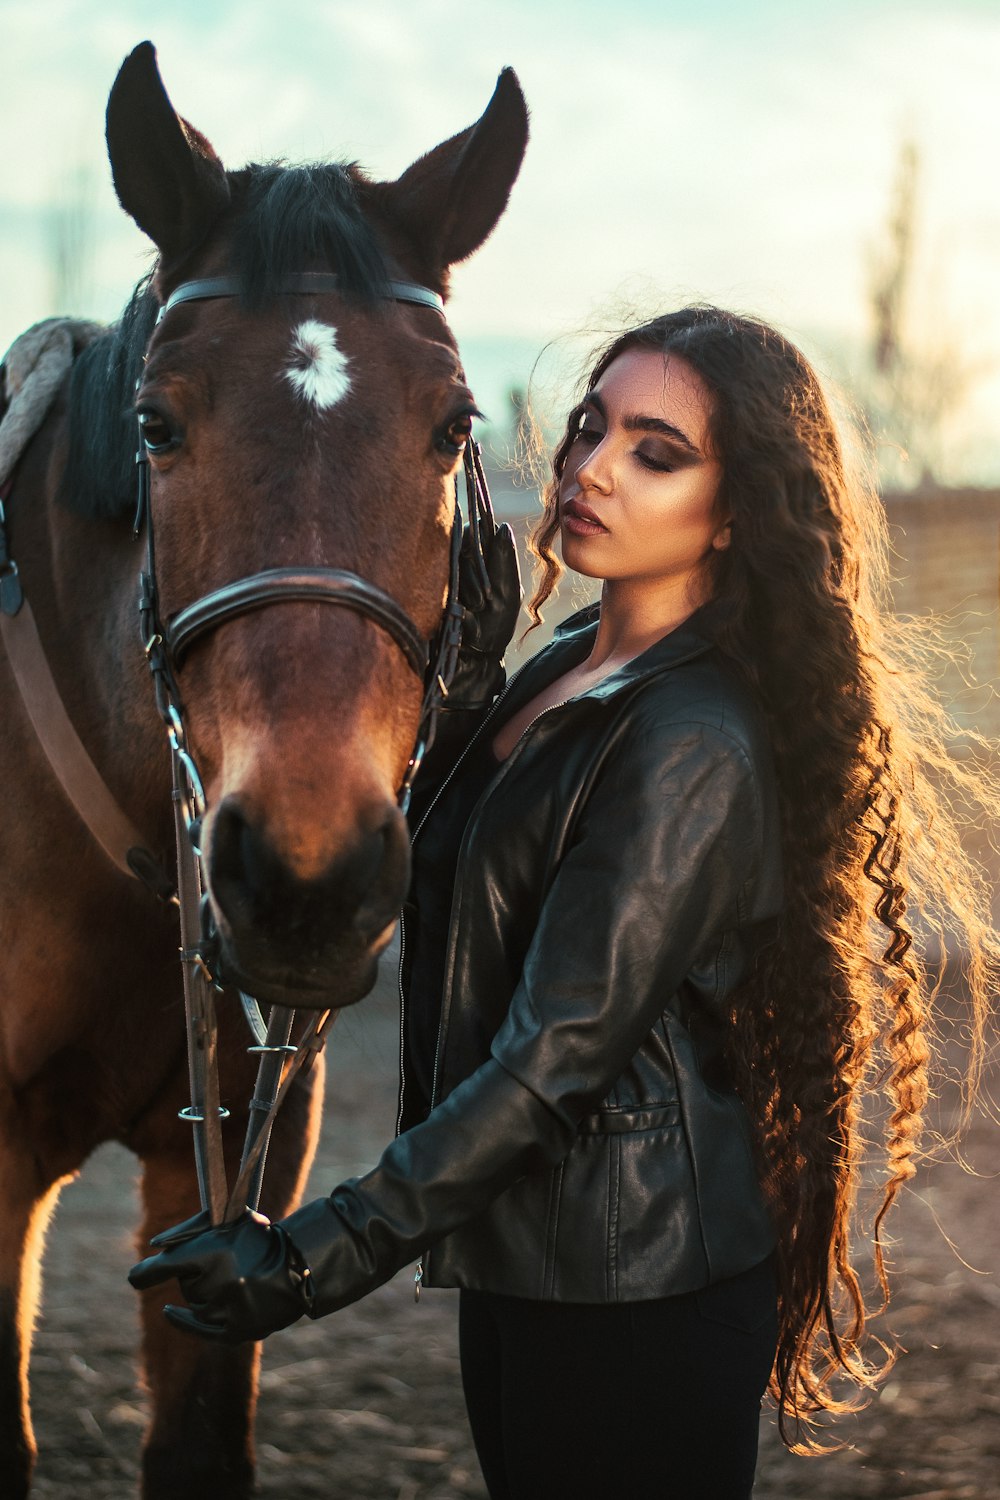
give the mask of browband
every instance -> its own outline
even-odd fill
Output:
[[[158,313],[157,324],[174,307],[184,302],[238,296],[243,290],[241,281],[232,275],[192,280],[181,284],[169,296]],[[286,275],[278,284],[277,290],[282,294],[313,294],[336,293],[342,290],[339,275],[328,272],[306,272]],[[385,299],[427,306],[444,316],[444,301],[440,295],[421,285],[402,281],[391,280],[386,283]]]

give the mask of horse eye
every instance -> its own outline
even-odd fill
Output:
[[[151,408],[141,408],[138,413],[139,426],[142,440],[147,451],[152,454],[160,454],[169,450],[175,444],[175,438],[167,422],[158,412]]]
[[[472,419],[471,414],[464,414],[453,422],[449,428],[449,439],[457,446],[463,446],[471,435],[472,429]]]
[[[471,436],[473,417],[480,414],[476,411],[467,408],[451,419],[437,443],[437,447],[443,452],[453,455],[461,454]]]

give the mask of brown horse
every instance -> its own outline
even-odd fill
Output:
[[[148,456],[162,618],[234,581],[274,569],[348,569],[392,597],[426,639],[434,635],[445,601],[457,470],[474,409],[453,338],[434,299],[394,301],[396,280],[446,295],[448,267],[477,249],[502,213],[526,144],[526,109],[513,73],[504,73],[480,122],[423,156],[395,182],[372,182],[353,166],[252,166],[227,174],[207,140],[175,114],[158,75],[153,47],[144,43],[125,61],[108,102],[108,144],[120,202],[160,253],[117,326],[87,345],[18,468],[7,504],[8,542],[66,710],[118,803],[166,863],[171,840],[170,770],[136,625],[138,548],[132,537],[137,411]],[[0,651],[0,762],[4,795],[0,881],[0,1486],[8,1500],[28,1494],[34,1451],[25,1384],[42,1234],[59,1188],[101,1141],[123,1141],[142,1161],[145,1240],[197,1209],[189,1127],[177,1120],[187,1085],[175,915],[108,860],[58,786]],[[203,775],[208,811],[202,833],[211,901],[227,973],[264,1000],[316,1007],[352,1003],[368,991],[408,876],[408,852],[397,795],[417,733],[424,688],[396,638],[366,614],[285,597],[227,620],[191,644],[177,673],[189,743]],[[170,1331],[158,1291],[143,1308],[144,1359],[153,1412],[143,1460],[146,1499],[246,1496],[251,1490],[256,1354],[207,1346]],[[294,1088],[273,1136],[264,1209],[283,1215],[300,1191],[318,1124],[316,1071]],[[222,1092],[245,1122],[251,1075],[235,1006],[222,999]],[[240,294],[183,301],[156,317],[179,284],[219,276]],[[226,1150],[238,1153],[243,1124],[236,1120]]]

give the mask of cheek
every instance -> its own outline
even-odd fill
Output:
[[[717,509],[718,480],[702,473],[690,477],[690,483],[677,495],[677,523],[689,531],[710,537],[719,529],[720,521]]]
[[[703,486],[697,484],[684,493],[674,493],[669,498],[659,497],[659,503],[643,509],[637,518],[636,532],[641,536],[651,537],[655,535],[662,538],[665,545],[676,544],[682,539],[700,548],[709,542],[719,526],[714,503],[714,492],[706,492]]]

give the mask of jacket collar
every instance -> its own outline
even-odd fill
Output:
[[[574,700],[604,700],[639,682],[704,654],[713,648],[716,607],[711,602],[696,611],[679,626],[589,689],[574,696]],[[515,676],[505,697],[505,713],[509,714],[543,691],[547,686],[586,658],[592,648],[598,626],[600,607],[596,602],[573,614],[556,629],[551,643],[527,663]]]

